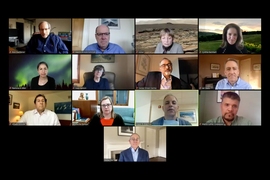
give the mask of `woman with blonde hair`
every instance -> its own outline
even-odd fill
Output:
[[[120,115],[116,113],[114,113],[113,107],[113,103],[110,97],[106,96],[102,98],[100,102],[100,112],[95,114],[91,120],[89,124],[89,126],[125,126],[124,121]]]

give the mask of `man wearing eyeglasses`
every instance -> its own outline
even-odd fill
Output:
[[[60,37],[52,33],[51,32],[51,25],[47,21],[43,21],[38,25],[39,29],[39,33],[34,34],[31,38],[27,44],[25,53],[28,54],[66,54],[68,53],[68,49],[65,44]]]
[[[156,71],[148,72],[147,76],[146,76],[141,80],[136,83],[137,89],[168,89],[166,90],[173,89],[183,89],[181,85],[181,83],[180,79],[176,77],[171,74],[173,69],[172,62],[168,58],[164,58],[160,61],[159,66],[160,72]]]
[[[95,31],[95,36],[97,43],[94,43],[87,46],[84,50],[84,52],[87,52],[97,54],[118,54],[125,53],[125,50],[124,52],[123,48],[116,44],[110,42],[110,30],[108,26],[104,25],[98,25]]]
[[[137,133],[133,133],[129,138],[130,148],[127,149],[122,151],[120,154],[120,156],[118,161],[121,162],[145,162],[149,161],[149,155],[148,151],[145,150],[139,147],[140,143],[140,137]]]

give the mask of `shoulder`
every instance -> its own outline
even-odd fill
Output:
[[[151,125],[163,125],[162,120],[163,122],[163,117],[161,117],[151,122]]]
[[[147,153],[148,153],[148,151],[142,148],[140,148],[140,151]]]
[[[35,76],[37,77],[33,77],[32,80],[38,80],[39,76]]]
[[[54,80],[53,81],[55,80],[53,77],[49,76],[46,77],[50,80]]]
[[[190,122],[180,118],[178,118],[180,126],[181,125],[192,125]]]
[[[177,77],[173,75],[170,76],[172,76],[172,80],[179,80],[179,81],[181,80]]]
[[[149,72],[146,74],[152,76],[161,75],[161,72],[157,71],[152,71],[150,72]]]
[[[107,78],[101,78],[101,80],[105,82],[109,82]]]
[[[220,47],[217,49],[217,53],[222,53],[224,49]]]

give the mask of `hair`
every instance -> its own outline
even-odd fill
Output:
[[[165,97],[172,96],[176,99],[177,103],[178,101],[177,97],[172,94],[166,94],[164,98],[163,99],[163,105],[165,100],[167,98]]]
[[[96,65],[93,69],[92,73],[93,71],[93,75],[97,69],[98,70],[103,69],[102,78],[105,74],[105,70],[104,66],[100,65]]]
[[[111,117],[115,117],[114,108],[113,107],[113,103],[112,99],[108,96],[104,96],[100,101],[100,110],[99,117],[103,118],[104,117],[101,104],[103,101],[109,99],[110,102],[112,107],[111,116]]]
[[[137,136],[138,134],[139,140],[140,138],[139,134],[135,133],[132,133],[130,136],[129,140],[131,140],[131,137],[136,134]]]
[[[159,62],[159,66],[163,60],[167,60],[172,64],[171,60],[165,57]]]
[[[47,63],[43,61],[41,62],[39,62],[37,66],[37,69],[39,69],[39,67],[42,63],[43,64],[48,68],[49,68]]]
[[[95,33],[97,33],[97,29],[101,26],[106,26],[107,27],[109,32],[110,32],[110,29],[108,25],[102,24],[98,26],[97,26],[95,30]]]
[[[173,38],[174,40],[174,31],[168,28],[165,28],[161,30],[160,33],[160,38],[166,34],[167,34]]]
[[[35,97],[34,102],[36,105],[36,99],[39,97],[43,97],[45,101],[45,103],[47,103],[47,99],[46,99],[45,95],[41,94],[39,94]]]
[[[51,27],[50,23],[46,21],[41,21],[43,22],[40,22],[38,26],[40,30],[40,25],[43,23],[47,23],[48,25],[48,29],[51,29]]]
[[[243,38],[242,33],[242,31],[239,26],[233,23],[229,23],[231,24],[228,24],[224,27],[222,37],[222,41],[221,48],[225,48],[228,44],[227,39],[227,33],[228,29],[233,28],[235,28],[237,32],[237,39],[235,43],[235,47],[239,50],[242,50],[244,46]]]
[[[231,91],[227,91],[229,92],[225,92],[222,96],[221,99],[223,102],[223,98],[229,98],[234,100],[238,100],[236,101],[240,102],[240,96],[236,93]]]
[[[236,63],[237,65],[238,66],[239,66],[237,60],[232,58],[228,58],[225,63],[226,66],[227,62],[232,61]]]

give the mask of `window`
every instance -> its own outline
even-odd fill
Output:
[[[80,59],[78,54],[73,54],[72,57],[72,83],[79,83],[80,81]]]
[[[128,106],[129,92],[130,91],[123,90],[119,90],[115,91],[111,90],[101,90],[103,91],[98,91],[98,103],[100,103],[100,101],[104,96],[108,96],[112,99],[113,103],[113,105],[117,105]]]

